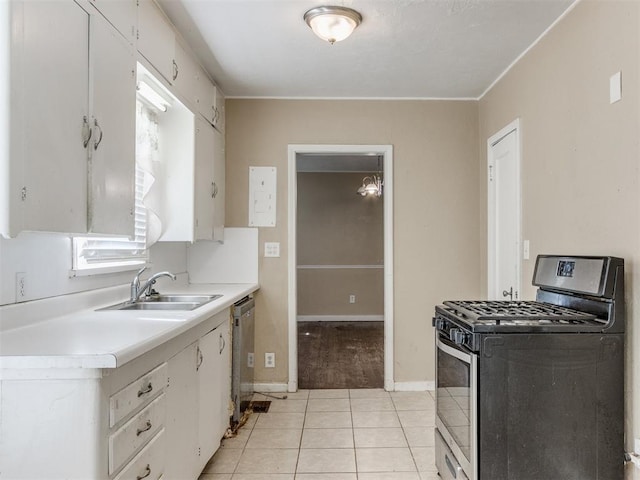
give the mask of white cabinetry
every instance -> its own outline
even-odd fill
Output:
[[[9,86],[12,91],[9,116],[11,125],[10,152],[4,148],[0,155],[7,156],[0,161],[9,189],[2,192],[0,208],[9,214],[1,233],[11,237],[24,230],[86,232],[87,178],[87,152],[82,141],[83,119],[88,129],[89,87],[88,82],[89,60],[89,13],[72,1],[58,2],[26,2],[10,2],[12,29],[3,24],[2,29],[12,34],[10,64],[3,66],[0,70],[9,75]]]
[[[196,100],[198,112],[212,125],[222,132],[224,129],[224,97],[221,92],[210,80],[204,71],[200,70],[197,80]]]
[[[224,148],[222,135],[217,131],[200,116],[196,115],[193,137],[193,163],[189,164],[187,156],[176,156],[181,162],[167,167],[172,172],[163,191],[167,206],[166,215],[167,226],[160,240],[171,241],[223,240],[224,226],[225,179]]]
[[[178,66],[175,60],[175,34],[171,25],[163,13],[153,0],[139,0],[138,11],[138,34],[137,47],[139,51],[169,83],[173,83],[179,76]]]
[[[0,463],[3,479],[58,479],[129,480],[136,478],[196,480],[207,462],[214,454],[229,423],[230,409],[229,310],[224,310],[200,323],[181,335],[116,369],[0,369],[0,382],[2,417],[0,424]]]
[[[109,398],[109,424],[111,428],[109,438],[109,476],[121,470],[116,479],[142,478],[159,479],[164,471],[166,454],[164,436],[166,413],[166,404],[165,391],[168,381],[168,365],[164,363],[125,386]]]
[[[217,328],[200,339],[198,349],[199,353],[198,366],[198,384],[199,388],[198,405],[199,419],[198,434],[198,466],[201,471],[218,447],[223,436],[229,425],[229,404],[231,396],[230,375],[230,364],[224,360],[229,354],[229,320],[228,315],[224,322]]]
[[[173,84],[175,89],[188,103],[192,109],[197,105],[198,89],[198,82],[201,69],[197,62],[191,55],[187,47],[182,45],[176,37],[175,50],[175,61],[178,74]]]
[[[188,479],[197,478],[201,470],[197,469],[198,427],[199,421],[196,407],[198,395],[198,385],[196,368],[197,354],[197,343],[196,341],[168,361],[170,380],[170,386],[167,393],[167,406],[168,411],[167,424],[168,454],[170,461],[166,463],[165,474],[167,479]]]
[[[92,137],[89,142],[90,163],[89,168],[89,232],[130,235],[134,232],[134,214],[135,142],[136,61],[133,48],[121,35],[101,18],[96,16],[92,22],[91,37],[93,103],[91,121],[92,129]]]
[[[111,161],[116,154],[118,165],[108,180],[109,191],[94,200],[93,206],[112,201],[114,188],[119,191],[114,195],[119,199],[113,209],[113,216],[128,217],[133,200],[133,182],[118,176],[124,173],[121,166],[128,161],[133,166],[134,156],[122,157],[122,149],[115,148],[113,132],[95,125],[131,124],[135,114],[135,103],[131,104],[126,116],[121,116],[131,95],[119,100],[121,105],[105,114],[104,120],[92,114],[91,107],[100,105],[104,91],[97,82],[95,71],[112,70],[110,90],[119,92],[131,85],[131,70],[132,54],[119,34],[113,35],[107,21],[89,4],[84,8],[74,1],[65,0],[52,2],[15,1],[1,7],[10,9],[7,21],[11,22],[10,55],[0,67],[3,77],[0,81],[11,92],[10,102],[0,105],[1,115],[11,123],[9,145],[0,151],[0,179],[8,188],[0,190],[0,235],[13,236],[24,230],[81,233],[91,230],[103,233],[131,233],[132,220],[126,219],[123,225],[118,222],[118,231],[105,232],[102,224],[88,225],[88,167],[90,155],[101,130],[104,140],[105,161]],[[126,210],[118,210],[126,202]]]
[[[137,36],[137,0],[90,0],[92,5],[125,37],[130,44],[134,44]]]
[[[196,478],[217,449],[224,434],[229,425],[229,402],[231,397],[230,374],[230,363],[225,360],[229,355],[229,314],[225,311],[215,316],[211,321],[218,326],[169,360],[170,386],[168,393],[168,417],[167,424],[168,450],[165,474],[167,478]]]

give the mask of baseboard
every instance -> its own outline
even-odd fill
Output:
[[[405,391],[409,392],[414,391],[418,392],[423,391],[435,391],[435,381],[425,381],[423,382],[395,382],[394,387],[394,391]],[[254,383],[254,392],[279,393],[284,393],[288,391],[292,391],[290,386],[285,383]]]
[[[369,322],[376,321],[384,321],[384,315],[297,315],[297,322],[303,322],[307,321],[312,322],[321,322],[325,321],[336,322],[350,322],[365,321]]]
[[[280,393],[288,391],[288,387],[287,383],[254,383],[254,392],[259,393],[263,392],[272,393]]]
[[[435,381],[424,381],[422,382],[395,382],[395,391],[435,391]]]

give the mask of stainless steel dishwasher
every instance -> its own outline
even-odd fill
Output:
[[[255,302],[251,297],[246,297],[234,304],[233,342],[232,365],[232,397],[234,404],[233,423],[238,422],[242,414],[251,401],[254,391],[254,347],[255,321],[254,316]]]

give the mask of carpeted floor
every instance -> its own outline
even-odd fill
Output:
[[[384,322],[298,322],[298,385],[299,389],[366,388],[382,388],[384,381]]]

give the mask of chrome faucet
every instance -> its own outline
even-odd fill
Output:
[[[168,271],[160,272],[153,275],[140,287],[140,276],[147,268],[146,266],[138,271],[131,283],[130,288],[130,303],[134,303],[138,301],[143,294],[148,291],[150,292],[151,288],[156,282],[157,279],[164,276],[171,278],[172,280],[176,280],[176,276]]]

